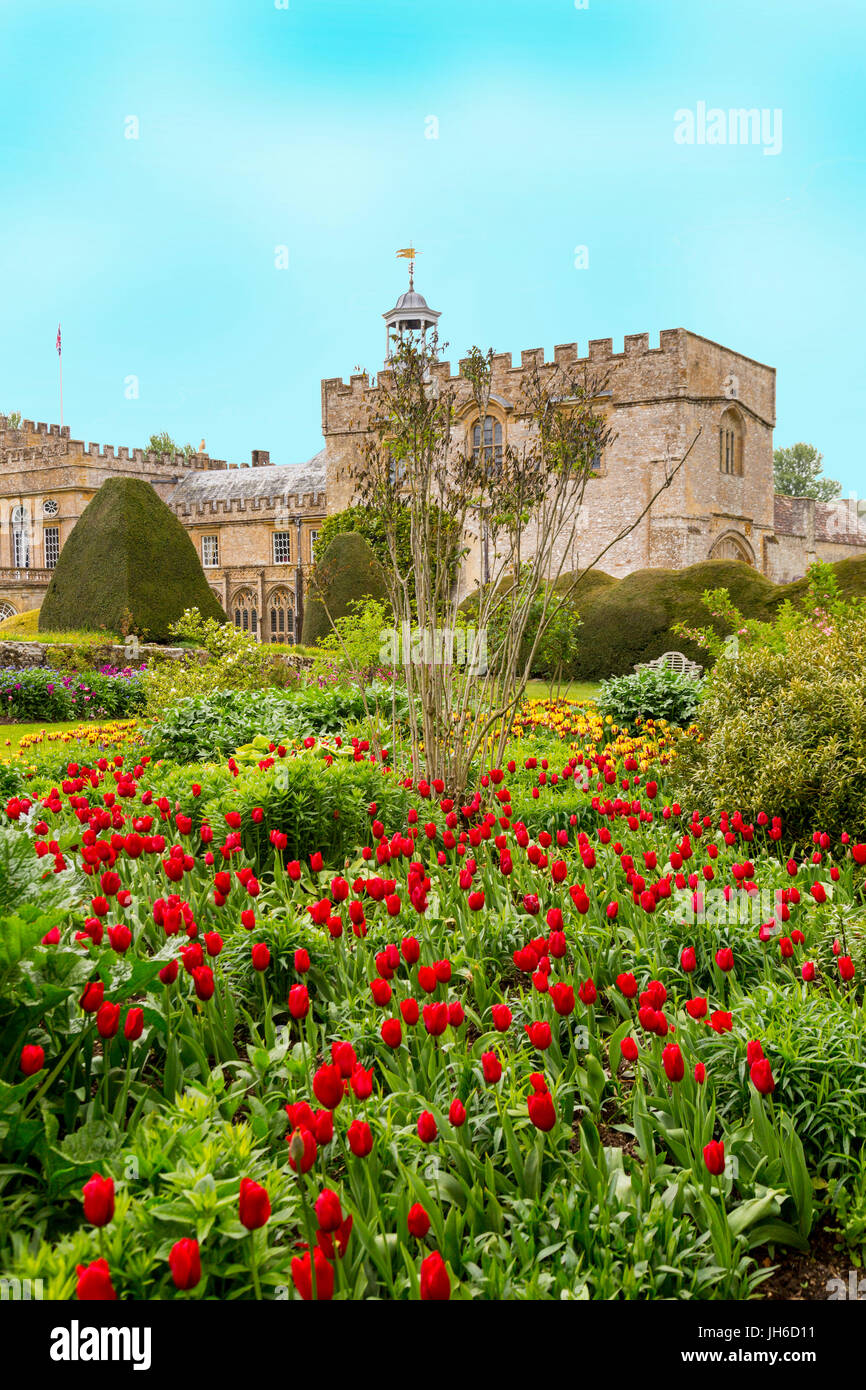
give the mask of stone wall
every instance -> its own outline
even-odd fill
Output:
[[[0,669],[17,670],[38,667],[53,667],[59,661],[65,669],[78,659],[86,666],[106,664],[122,667],[173,660],[206,662],[208,657],[206,652],[190,648],[140,644],[134,657],[126,646],[114,644],[46,644],[35,641],[0,641]]]

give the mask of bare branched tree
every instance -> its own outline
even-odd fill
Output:
[[[352,474],[358,502],[380,512],[391,562],[384,569],[396,621],[394,658],[403,671],[410,700],[410,737],[414,778],[441,779],[452,796],[460,799],[475,782],[482,767],[501,761],[515,710],[525,691],[537,647],[547,628],[605,552],[631,533],[688,457],[667,466],[665,480],[644,508],[568,584],[558,584],[568,560],[573,561],[586,488],[613,437],[605,413],[606,376],[582,368],[531,364],[514,411],[524,426],[519,444],[504,447],[486,441],[483,427],[491,402],[493,353],[473,348],[462,365],[472,414],[482,423],[479,443],[465,449],[457,431],[458,391],[439,360],[437,343],[404,337],[368,399],[365,418],[355,423],[363,442]],[[483,580],[466,614],[454,565],[480,543],[484,552]],[[398,553],[396,518],[408,509],[412,523],[409,562]],[[487,635],[495,628],[499,638],[493,660],[487,661]],[[527,636],[531,617],[535,626],[531,642]]]

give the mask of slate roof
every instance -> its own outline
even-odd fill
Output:
[[[325,450],[323,449],[306,463],[289,465],[273,465],[220,470],[190,471],[174,488],[168,500],[170,505],[190,504],[294,495],[302,496],[325,491]]]

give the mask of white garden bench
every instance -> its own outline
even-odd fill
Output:
[[[702,666],[692,661],[679,651],[669,651],[653,661],[636,664],[633,668],[635,672],[646,669],[666,669],[676,673],[683,674],[692,679],[697,679],[701,677],[703,670]]]

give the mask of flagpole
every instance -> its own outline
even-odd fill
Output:
[[[63,424],[63,392],[62,369],[62,350],[59,356],[60,388],[60,428],[62,434]]]

